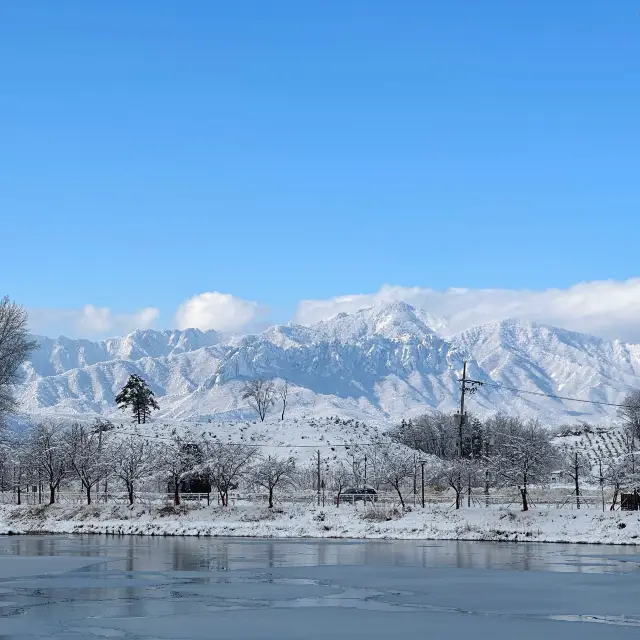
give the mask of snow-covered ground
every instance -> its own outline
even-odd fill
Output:
[[[344,453],[344,445],[354,445],[374,442],[382,438],[383,425],[378,424],[372,425],[359,420],[339,418],[335,416],[321,417],[308,416],[292,417],[281,420],[276,416],[267,418],[264,422],[257,420],[219,422],[152,422],[134,427],[118,424],[112,434],[118,436],[134,433],[143,434],[153,440],[167,438],[174,429],[180,432],[188,431],[196,437],[204,434],[209,438],[221,443],[230,442],[261,446],[261,453],[283,456],[291,455],[300,461],[315,459],[316,451],[320,449],[323,461],[330,461]]]
[[[566,447],[584,454],[594,468],[595,472],[598,460],[605,460],[619,458],[627,452],[623,427],[619,426],[606,429],[586,430],[582,428],[577,428],[571,432],[554,438],[554,443],[559,447]]]
[[[137,505],[132,507],[114,504],[85,506],[0,506],[0,534],[62,533],[84,533],[126,535],[240,536],[244,537],[289,538],[418,539],[552,542],[614,544],[640,544],[640,512],[604,512],[594,509],[573,510],[535,509],[525,513],[514,509],[496,508],[476,508],[455,510],[450,507],[431,505],[424,509],[416,508],[402,515],[396,509],[376,506],[354,507],[350,505],[319,507],[304,505],[286,505],[270,510],[256,505],[227,507],[152,507]]]

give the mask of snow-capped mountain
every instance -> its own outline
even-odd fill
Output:
[[[468,360],[468,375],[473,379],[542,393],[619,403],[632,388],[640,387],[640,346],[608,341],[547,326],[511,321],[478,327],[446,339],[439,332],[442,322],[402,302],[377,306],[310,326],[290,325],[274,326],[259,334],[232,339],[212,331],[137,331],[125,337],[98,342],[65,339],[39,339],[41,347],[25,367],[25,381],[18,390],[24,411],[75,414],[114,414],[114,397],[132,372],[146,378],[161,405],[160,418],[201,420],[249,417],[252,413],[240,396],[244,381],[256,377],[290,381],[289,411],[389,421],[433,409],[452,410],[457,406],[462,362]],[[468,410],[477,412],[512,411],[557,422],[583,418],[596,420],[615,415],[615,409],[516,393],[485,385],[469,398]]]
[[[195,329],[189,329],[184,331],[174,330],[157,331],[149,330],[137,330],[126,336],[96,342],[80,339],[75,340],[62,337],[55,339],[40,336],[36,336],[39,347],[32,355],[30,362],[24,367],[27,381],[35,378],[60,374],[70,370],[113,360],[127,360],[136,361],[146,357],[154,358],[192,351],[207,346],[212,346],[220,342],[222,336],[217,332],[212,330],[205,332]]]
[[[450,343],[461,351],[472,355],[482,370],[493,380],[503,386],[605,403],[621,403],[629,391],[640,386],[640,345],[607,340],[550,326],[512,320],[507,320],[470,329],[453,337]],[[520,393],[518,403],[534,410],[541,402],[552,411],[565,412],[569,415],[613,415],[615,411],[587,403],[553,400]]]

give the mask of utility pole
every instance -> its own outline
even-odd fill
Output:
[[[321,504],[321,469],[320,450],[317,450],[317,503],[319,507]]]
[[[459,415],[459,428],[458,451],[458,457],[460,460],[463,456],[463,435],[464,413],[464,406],[467,380],[466,375],[467,362],[464,360],[463,367],[463,372],[461,382],[460,410]],[[456,499],[456,509],[460,508],[462,480],[460,471],[457,478]]]
[[[577,509],[580,509],[580,499],[579,476],[580,468],[579,464],[578,451],[576,450],[574,454],[574,479],[575,483],[576,503]]]
[[[417,455],[418,454],[414,453],[413,472],[413,503],[414,509],[416,505],[417,485]]]
[[[477,391],[478,387],[482,386],[483,382],[467,378],[467,362],[463,361],[463,369],[462,378],[459,380],[461,384],[460,389],[461,389],[459,419],[458,450],[458,457],[462,458],[464,454],[463,442],[464,440],[465,404],[465,393],[473,394]],[[456,508],[459,508],[459,498],[461,494],[462,479],[460,473],[458,476],[457,499]],[[470,491],[469,489],[468,502],[470,506]],[[473,443],[471,443],[471,452],[473,452]]]
[[[102,450],[103,442],[103,433],[105,425],[101,420],[98,426],[99,432],[98,430],[99,438],[99,445],[98,447],[100,452]],[[108,477],[105,477],[104,486],[104,500],[106,504],[108,501]],[[99,482],[96,486],[96,499],[99,500]]]
[[[367,484],[367,455],[365,452],[364,459],[364,487],[366,490]]]
[[[488,466],[486,466],[485,471],[485,484],[484,488],[485,502],[485,507],[489,507],[490,480],[490,474]],[[493,436],[491,435],[489,436],[485,435],[485,465],[489,464],[488,463],[490,452],[489,448],[492,443],[493,445]]]
[[[425,491],[424,470],[424,465],[426,461],[422,461],[420,462],[421,466],[421,503],[423,510],[425,506]]]
[[[467,380],[466,375],[467,363],[468,362],[464,361],[463,366],[463,372],[461,382],[460,410],[459,417],[459,431],[458,454],[460,458],[463,456],[463,430],[464,416],[465,394],[467,390],[466,384]]]

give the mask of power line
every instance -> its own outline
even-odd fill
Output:
[[[514,392],[539,396],[562,400],[606,406],[625,408],[634,408],[629,405],[584,399],[575,398],[522,389],[508,386],[497,383],[474,380],[467,379],[466,382],[476,385],[502,389]]]

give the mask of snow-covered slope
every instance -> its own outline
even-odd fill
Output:
[[[125,359],[135,361],[145,357],[157,358],[190,351],[218,344],[222,338],[217,331],[203,332],[197,329],[189,329],[184,331],[174,330],[157,331],[151,330],[137,330],[126,336],[95,342],[87,340],[73,340],[62,336],[56,339],[37,336],[38,348],[33,354],[25,369],[27,380],[32,380],[41,377],[56,375],[70,370],[108,361]]]
[[[558,395],[607,403],[620,403],[631,389],[640,387],[640,345],[607,340],[550,326],[511,320],[477,327],[452,337],[451,344],[461,351],[472,355],[484,371],[496,382],[506,386],[525,389],[545,394]],[[544,399],[545,406],[568,415],[613,413],[594,404]],[[518,402],[534,408],[540,404],[541,398],[521,395]]]
[[[18,390],[25,412],[88,413],[114,414],[114,397],[132,372],[147,379],[162,406],[157,418],[197,420],[243,418],[252,415],[240,393],[244,380],[257,377],[287,379],[291,386],[289,411],[386,421],[432,409],[451,410],[457,407],[462,360],[469,360],[468,373],[474,379],[546,393],[618,403],[631,388],[640,387],[640,346],[612,342],[547,326],[511,321],[479,327],[447,339],[438,334],[440,322],[402,302],[373,307],[311,326],[289,325],[272,327],[259,334],[229,339],[215,332],[187,331],[137,331],[127,336],[96,343],[84,340],[41,339],[41,348],[25,368],[26,380]],[[516,394],[485,385],[469,399],[468,410],[484,413],[503,409],[558,422],[581,418],[599,418],[616,413],[604,407]]]

